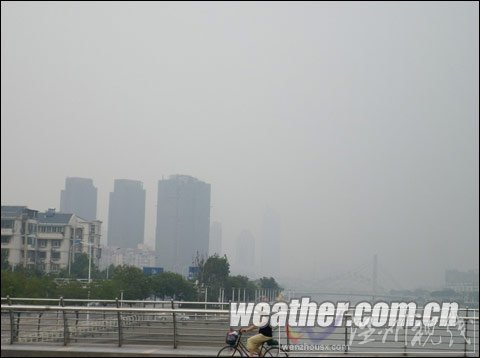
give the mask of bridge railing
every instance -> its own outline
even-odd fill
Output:
[[[7,297],[1,297],[1,303],[5,304],[21,303],[26,304],[41,304],[52,303],[60,305],[63,301],[64,304],[73,304],[93,306],[115,306],[118,301],[123,308],[123,306],[136,307],[171,308],[172,300],[125,300],[113,299],[115,300],[83,299],[51,298],[29,298]],[[229,307],[230,302],[211,302],[207,301],[203,302],[195,301],[185,301],[173,300],[174,307],[208,308],[217,309],[224,309]]]
[[[160,301],[125,301],[113,300],[108,302],[109,306],[93,306],[67,305],[71,302],[87,304],[98,301],[88,300],[58,300],[57,305],[40,305],[14,304],[14,302],[31,302],[32,299],[13,299],[2,304],[2,344],[49,342],[55,344],[96,343],[122,346],[130,344],[166,345],[175,348],[179,346],[207,346],[220,348],[225,345],[225,335],[229,327],[230,309],[204,308],[205,303],[193,302],[162,301],[161,306],[152,307]],[[285,348],[303,355],[323,353],[334,354],[352,353],[433,354],[478,355],[478,310],[466,309],[460,311],[457,319],[458,325],[454,327],[436,327],[434,331],[422,331],[423,327],[399,328],[375,330],[369,327],[361,329],[345,325],[338,327],[291,327],[287,330],[280,328],[275,331],[274,336]],[[213,301],[209,307],[214,307],[219,304]],[[351,318],[352,311],[346,317]]]
[[[223,344],[224,338],[229,326],[229,310],[196,308],[175,308],[175,301],[170,301],[170,308],[138,307],[120,306],[121,302],[117,300],[114,307],[78,306],[68,306],[62,301],[56,306],[40,305],[2,304],[2,343],[61,342],[65,345],[72,343],[84,341],[88,342],[109,343],[116,342],[120,347],[125,343],[137,343],[172,344],[175,349],[179,343],[186,344]]]

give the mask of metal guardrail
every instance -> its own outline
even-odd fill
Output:
[[[15,299],[2,299],[2,344],[46,342],[61,342],[65,345],[77,342],[92,342],[111,343],[115,342],[120,346],[126,343],[137,343],[165,345],[171,343],[175,349],[179,344],[190,345],[194,344],[220,346],[224,345],[224,339],[229,323],[229,309],[180,308],[181,306],[194,307],[216,306],[216,307],[228,305],[230,303],[206,302],[154,301],[130,301],[108,300],[110,301],[47,299],[34,300],[27,298]],[[59,302],[56,306],[44,305],[13,304],[12,301],[37,302]],[[107,304],[111,306],[65,306],[66,301],[80,303],[94,303]]]
[[[110,304],[114,304],[118,301],[122,304],[135,305],[139,305],[143,306],[148,305],[171,305],[172,300],[117,300],[119,299],[111,300],[87,299],[66,299],[61,297],[59,298],[26,298],[8,297],[9,296],[0,298],[2,303],[15,302],[56,302],[60,305],[60,302],[95,303],[106,305]],[[230,302],[220,302],[198,301],[179,301],[173,300],[175,306],[182,305],[182,306],[189,305],[199,306],[226,307],[230,306]]]
[[[120,347],[126,344],[168,345],[174,348],[181,346],[207,346],[220,348],[225,345],[225,334],[229,327],[229,316],[228,303],[206,302],[158,301],[80,300],[13,298],[9,300],[2,298],[2,344],[50,342],[57,344],[93,343],[114,344]],[[360,329],[346,326],[336,327],[290,328],[289,334],[282,328],[275,332],[275,338],[283,344],[302,355],[323,353],[358,354],[376,353],[381,354],[428,354],[478,356],[478,310],[463,309],[459,312],[458,327],[437,327],[435,332],[421,332],[419,328],[413,327],[409,329],[374,331],[370,328]],[[59,305],[40,305],[14,304],[12,303],[12,302],[55,302]],[[96,302],[110,306],[90,306],[68,305],[65,303],[80,303],[87,304]],[[319,348],[312,350],[305,347],[313,347]]]

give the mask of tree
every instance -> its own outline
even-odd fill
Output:
[[[8,260],[9,251],[6,249],[2,249],[1,252],[1,270],[11,270],[11,267]]]
[[[88,299],[88,289],[87,284],[74,280],[58,284],[57,291],[57,295],[64,298],[75,299]]]
[[[44,275],[40,276],[36,276],[28,277],[25,282],[24,293],[23,292],[24,297],[43,298],[56,297],[57,290],[57,286],[54,281],[52,277]]]
[[[56,297],[56,285],[52,277],[44,275],[38,275],[37,272],[29,270],[19,270],[14,272],[8,271],[2,271],[1,276],[1,294],[3,298],[7,295],[14,297],[22,297],[43,298]]]
[[[282,290],[282,289],[273,277],[266,278],[268,277],[263,277],[258,280],[258,284],[259,288],[266,289]]]
[[[193,283],[187,280],[182,276],[176,273],[170,272],[165,272],[152,276],[149,279],[150,287],[152,292],[156,297],[165,298],[169,298],[177,300],[182,300],[189,301],[195,299],[195,289]]]
[[[91,266],[90,263],[89,255],[85,253],[75,254],[75,260],[70,265],[70,276],[68,268],[62,270],[59,275],[61,277],[66,277],[86,279],[89,277],[89,267],[90,269],[90,275],[91,279],[100,277],[100,273],[98,269],[92,259]]]
[[[235,276],[230,276],[227,281],[225,288],[225,295],[227,299],[233,299],[234,294],[236,300],[240,291],[240,296],[243,300],[244,289],[245,291],[245,296],[249,298],[253,299],[255,295],[256,286],[254,282],[250,281],[248,277],[240,275]],[[236,292],[232,295],[232,288]]]
[[[222,258],[216,254],[208,258],[201,269],[202,273],[203,281],[202,283],[206,284],[208,286],[216,285],[223,286],[228,278],[230,273],[230,265],[226,256]]]
[[[112,276],[115,270],[115,265],[111,264],[108,267],[103,270],[99,272],[98,278],[107,279],[111,279]]]
[[[120,297],[119,296],[121,289],[119,288],[118,281],[110,280],[100,280],[91,282],[90,291],[90,299],[112,300]]]
[[[124,266],[117,266],[112,276],[112,280],[114,281],[119,290],[124,292],[123,299],[128,300],[134,300],[147,298],[150,294],[150,290],[148,286],[148,282],[146,277],[140,269],[136,267],[123,265]]]
[[[26,278],[24,274],[20,272],[15,272],[5,271],[1,270],[1,296],[5,298],[8,294],[11,297],[19,297],[23,296]]]
[[[224,288],[228,279],[230,271],[230,265],[226,256],[220,258],[217,253],[206,260],[199,258],[198,253],[194,264],[198,264],[199,269],[198,280],[198,299],[200,302],[202,293],[199,288],[207,289],[208,301],[217,301],[220,288]]]

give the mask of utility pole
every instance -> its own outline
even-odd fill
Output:
[[[93,245],[93,243],[88,243],[89,247],[89,263],[88,280],[88,284],[90,284],[91,280],[91,264],[92,254],[91,250]]]
[[[372,283],[373,301],[375,301],[375,297],[377,292],[377,287],[378,269],[378,258],[376,253],[374,256],[373,264]]]

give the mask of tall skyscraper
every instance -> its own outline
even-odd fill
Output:
[[[110,193],[108,231],[108,246],[126,248],[132,248],[136,249],[138,244],[144,244],[145,206],[146,193],[143,187],[143,183],[139,181],[122,179],[118,179],[114,181],[114,191]]]
[[[65,189],[61,191],[60,212],[65,213],[71,213],[75,214],[81,218],[89,221],[96,220],[97,208],[97,189],[93,184],[93,180],[89,178],[67,177],[65,181]]]
[[[219,254],[217,255],[222,256],[222,226],[220,222],[212,222],[210,229],[210,239],[209,243],[210,255]]]
[[[250,230],[243,230],[237,238],[236,245],[236,258],[235,262],[239,273],[244,275],[251,276],[255,271],[255,239],[253,235]]]
[[[279,215],[272,209],[267,209],[264,215],[262,228],[263,233],[261,243],[260,266],[264,275],[273,276],[278,275],[278,271],[280,267],[279,263],[280,261],[280,250],[281,240],[280,236],[281,232],[281,221]]]
[[[158,265],[163,267],[165,271],[171,271],[186,275],[189,267],[197,254],[207,256],[209,251],[210,200],[210,185],[190,176],[182,175],[172,175],[168,179],[160,180],[158,184],[157,218],[156,235],[156,250],[158,258]]]

